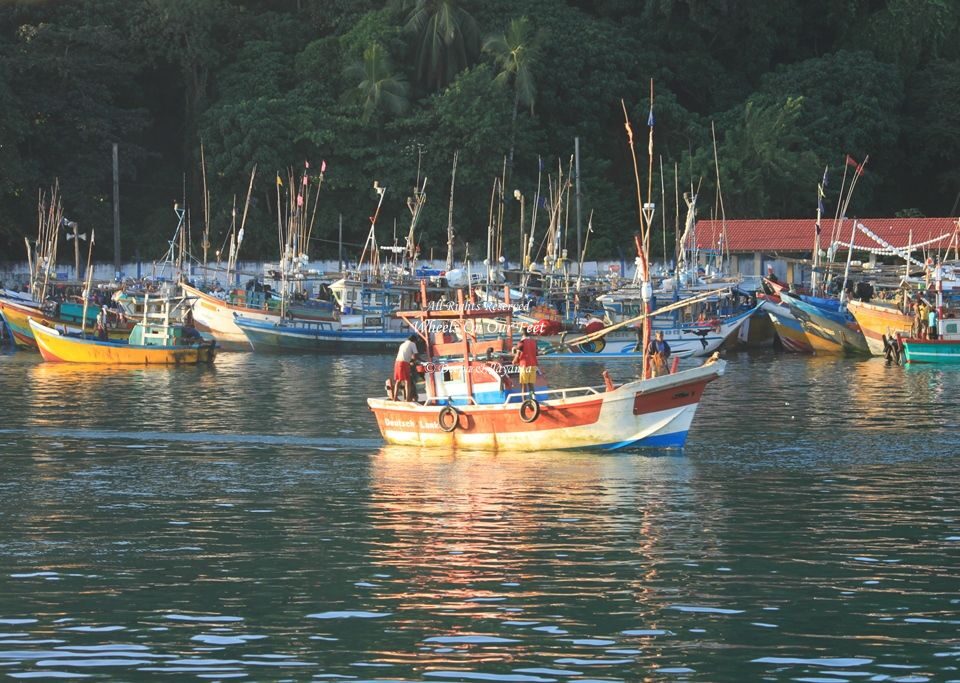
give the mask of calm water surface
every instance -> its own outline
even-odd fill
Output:
[[[727,376],[710,387],[684,453],[450,453],[384,446],[363,398],[380,393],[393,359],[223,354],[212,368],[107,369],[45,364],[29,353],[0,354],[0,675],[15,678],[224,680],[475,681],[934,681],[960,680],[960,413],[956,410],[960,370],[905,370],[873,361],[797,357],[764,352],[731,355]],[[588,364],[548,369],[554,383],[600,383],[600,367]],[[632,366],[620,365],[612,373],[626,378]]]

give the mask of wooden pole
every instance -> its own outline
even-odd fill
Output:
[[[702,293],[657,309],[655,312],[645,313],[609,326],[595,332],[582,336],[564,344],[564,346],[577,346],[605,336],[610,333],[641,321],[685,307],[725,292],[731,292],[730,288],[726,288]]]
[[[91,230],[90,243],[89,242],[87,265],[85,275],[85,284],[83,292],[84,299],[81,323],[81,337],[85,337],[85,329],[86,319],[90,295],[90,291],[92,284],[92,270],[91,265],[92,251],[94,244],[94,230]]]
[[[453,264],[454,228],[453,216],[454,196],[454,191],[459,150],[456,150],[453,156],[448,214],[447,241],[446,271],[452,270]]]
[[[115,277],[119,279],[121,268],[120,224],[119,201],[119,174],[118,151],[118,143],[113,143],[112,148],[113,178],[113,227],[114,261]]]
[[[580,141],[579,137],[575,137],[575,184],[576,212],[577,246],[577,252],[581,253],[583,250],[581,230],[581,197],[580,174]],[[582,265],[582,260],[578,267]],[[578,278],[580,274],[578,269]]]

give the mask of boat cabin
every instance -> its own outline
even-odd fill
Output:
[[[466,302],[462,291],[458,291],[458,302],[456,308],[435,309],[425,304],[421,310],[397,312],[397,316],[405,321],[419,336],[425,349],[422,362],[426,396],[424,403],[463,405],[492,405],[523,401],[519,379],[519,368],[508,364],[513,345],[512,332],[513,308],[510,303],[508,290],[503,304],[486,305]],[[484,319],[495,319],[504,322],[505,337],[494,339],[479,339],[477,333],[483,326],[476,323]],[[542,369],[538,368],[534,391],[538,400],[549,390]],[[422,292],[422,301],[427,302],[425,285]]]

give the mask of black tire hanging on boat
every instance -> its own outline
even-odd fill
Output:
[[[454,431],[459,425],[459,412],[452,406],[448,405],[442,408],[438,416],[438,422],[441,429],[445,432],[449,433]],[[447,416],[453,416],[453,420],[448,425],[447,420]]]
[[[525,423],[531,423],[537,420],[540,415],[541,409],[539,402],[534,398],[528,398],[521,403],[519,411],[520,419]],[[529,413],[528,409],[533,411]]]

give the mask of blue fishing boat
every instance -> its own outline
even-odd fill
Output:
[[[812,348],[815,353],[845,353],[863,355],[870,355],[870,350],[859,326],[844,304],[837,299],[832,299],[802,295],[798,296],[781,291],[780,296],[782,303],[788,306],[791,312],[800,323]]]
[[[400,326],[400,321],[388,318],[366,319],[362,325],[345,324],[341,321],[286,319],[277,322],[254,319],[235,314],[235,323],[244,333],[255,351],[336,352],[357,353],[380,352],[386,349],[394,349],[410,335],[410,330]]]

